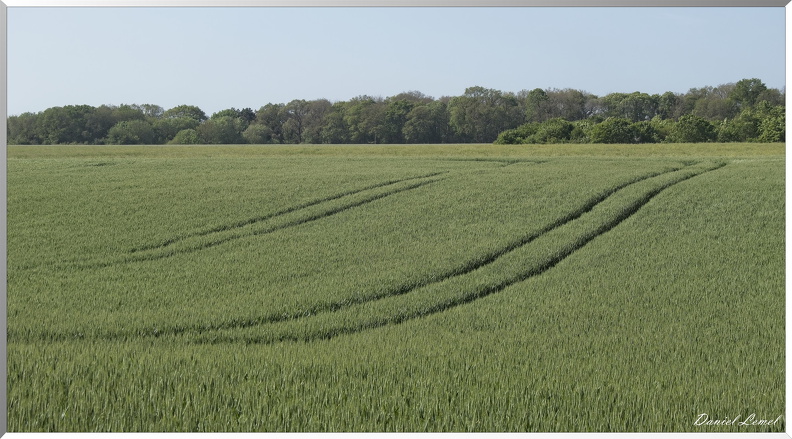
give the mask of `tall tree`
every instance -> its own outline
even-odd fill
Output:
[[[283,125],[287,117],[284,104],[277,104],[269,103],[257,110],[255,122],[269,128],[271,135],[272,143],[284,143],[283,129]]]
[[[341,144],[349,142],[349,128],[345,120],[345,113],[347,104],[344,102],[336,102],[331,108],[324,118],[323,123],[319,131],[319,135],[322,143],[327,144]]]
[[[738,109],[750,108],[756,104],[760,95],[767,90],[766,85],[760,80],[756,78],[750,79],[742,79],[736,83],[729,97],[734,101]]]
[[[196,106],[186,105],[180,105],[164,112],[162,117],[169,118],[175,118],[188,117],[193,119],[199,122],[202,122],[208,119],[205,113],[200,108]]]
[[[123,121],[138,120],[142,120],[146,119],[146,116],[142,110],[136,105],[122,104],[123,105],[112,107],[113,111],[112,112],[114,121],[117,123]]]
[[[348,141],[352,143],[380,143],[382,139],[382,124],[384,117],[384,104],[382,100],[367,96],[359,96],[349,101],[345,107],[344,116],[344,122],[348,129]]]
[[[633,143],[634,135],[631,125],[633,124],[629,119],[623,118],[611,117],[593,127],[590,132],[590,141],[593,143],[617,144],[626,143]]]
[[[133,105],[130,107],[137,109],[143,113],[145,117],[150,118],[156,119],[162,117],[164,113],[164,109],[161,106],[152,104],[142,104],[140,105]]]
[[[659,100],[659,96],[638,92],[631,93],[613,93],[606,95],[603,99],[605,107],[605,115],[609,117],[622,118],[634,122],[652,119],[658,112]]]
[[[246,142],[242,134],[246,127],[240,118],[228,116],[221,116],[219,117],[210,119],[198,126],[196,130],[200,137],[202,143],[211,144],[242,144]]]
[[[286,105],[284,109],[286,117],[286,120],[283,125],[284,139],[285,143],[302,143],[303,139],[303,133],[306,117],[309,111],[309,105],[307,101],[301,99],[299,100],[293,100]]]
[[[403,129],[408,119],[408,116],[416,104],[412,101],[404,99],[396,99],[392,100],[388,100],[383,123],[383,128],[382,143],[404,143]]]
[[[575,89],[568,88],[560,90],[556,89],[548,90],[547,94],[552,116],[551,118],[562,118],[568,121],[573,121],[580,120],[586,117],[585,105],[591,95]]]
[[[115,117],[114,112],[114,108],[106,105],[102,105],[95,108],[93,112],[86,114],[86,128],[93,140],[89,143],[96,144],[100,144],[105,143],[108,132],[118,121]]]
[[[10,116],[7,120],[7,140],[8,144],[17,145],[37,145],[42,143],[37,125],[38,114],[27,112],[16,116]]]
[[[268,144],[273,143],[273,132],[269,127],[262,124],[252,123],[243,131],[242,136],[247,143],[254,144]]]
[[[673,142],[684,143],[710,142],[716,139],[717,133],[714,126],[707,120],[698,116],[689,114],[681,116],[679,120],[674,126],[670,136]]]
[[[408,114],[407,119],[402,130],[405,141],[409,143],[442,143],[448,141],[449,116],[445,102],[440,101],[436,101],[428,104],[415,106]]]
[[[333,106],[328,100],[324,99],[307,101],[307,110],[303,119],[303,124],[302,143],[318,144],[323,143],[321,131],[325,123],[325,119],[332,110]]]
[[[45,144],[78,144],[89,143],[93,138],[92,134],[88,126],[88,116],[95,111],[93,107],[86,105],[69,105],[62,107],[55,107],[49,108],[40,114],[37,120],[38,130],[41,134],[41,141]]]
[[[463,139],[478,143],[494,141],[500,132],[518,125],[522,120],[515,95],[511,94],[505,94],[498,90],[477,86],[466,89],[463,96],[452,98],[448,106],[450,114],[450,125]]]
[[[679,95],[669,91],[664,93],[658,97],[658,106],[657,115],[664,119],[675,119],[680,116],[682,100]]]
[[[118,145],[143,144],[156,144],[157,138],[154,128],[150,122],[143,120],[134,119],[134,120],[121,121],[109,130],[107,138],[108,143]]]
[[[522,92],[525,110],[525,120],[529,122],[541,122],[550,118],[552,113],[550,107],[551,105],[549,97],[545,91],[539,87],[528,92]]]
[[[167,143],[176,137],[177,134],[184,130],[195,130],[201,123],[192,117],[171,117],[165,118],[163,117],[154,121],[153,125],[160,143]]]

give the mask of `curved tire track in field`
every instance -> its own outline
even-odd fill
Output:
[[[540,237],[581,217],[621,190],[633,185],[652,178],[678,171],[684,167],[644,175],[617,185],[589,199],[578,209],[556,220],[538,231],[522,237],[496,250],[471,260],[457,267],[440,274],[436,274],[419,281],[406,284],[377,294],[320,305],[287,314],[270,315],[256,318],[237,319],[215,324],[159,330],[146,330],[139,332],[138,336],[180,335],[184,334],[249,328],[288,321],[309,319],[319,314],[338,311],[354,306],[407,294],[424,287],[440,283],[453,278],[465,275],[493,263],[503,256],[527,245]],[[395,321],[388,321],[373,327],[394,323],[440,311],[441,309],[413,316],[400,318]],[[484,295],[475,296],[457,304],[466,303]],[[365,328],[337,333],[357,332]],[[641,206],[650,200],[656,193],[644,201]],[[296,337],[291,340],[306,340],[308,339]],[[317,335],[313,338],[328,338]],[[683,181],[678,179],[674,184]],[[601,230],[597,235],[606,232]],[[552,267],[546,267],[542,272]],[[503,285],[499,290],[509,285]],[[615,227],[616,223],[609,228]]]
[[[84,269],[102,268],[126,263],[158,260],[177,255],[195,252],[216,246],[233,240],[272,233],[281,230],[321,219],[403,192],[419,188],[442,180],[445,178],[432,178],[444,173],[434,173],[428,175],[378,184],[367,188],[336,195],[312,202],[307,206],[292,208],[285,212],[254,221],[248,220],[242,224],[207,232],[200,232],[189,237],[171,241],[167,244],[158,246],[149,250],[138,250],[114,259],[68,264],[68,266]],[[244,231],[245,227],[254,226],[269,219],[276,219],[290,213],[298,213],[306,208],[319,205],[349,196],[365,193],[364,192],[419,179],[420,181],[386,191],[366,196],[361,199],[347,202],[334,207],[329,207],[315,213],[306,213],[292,220],[261,229]],[[205,241],[190,243],[190,239],[196,240],[203,237],[210,237]],[[211,235],[220,235],[212,240]]]
[[[358,194],[363,192],[396,184],[408,181],[433,177],[443,174],[443,172],[436,172],[429,174],[420,176],[391,180],[367,186],[362,188],[350,190],[310,201],[280,210],[270,214],[255,217],[229,224],[217,226],[213,228],[171,238],[158,244],[140,246],[130,250],[130,253],[136,253],[164,248],[187,239],[222,232],[236,228],[240,228],[260,222],[266,221],[280,216],[323,203],[339,199],[348,196]]]
[[[699,175],[722,168],[726,163],[718,163],[707,169],[690,172],[645,192],[641,197],[622,208],[620,212],[574,242],[563,246],[540,263],[525,271],[458,296],[443,300],[424,308],[409,311],[399,314],[351,323],[347,326],[337,326],[323,329],[319,324],[320,330],[303,334],[281,334],[273,336],[264,335],[247,337],[201,334],[193,341],[199,343],[218,343],[241,342],[252,344],[269,344],[288,341],[309,341],[330,339],[338,336],[395,324],[441,312],[476,300],[498,292],[510,286],[546,272],[599,236],[611,230],[633,215],[656,196],[668,188]],[[425,286],[437,284],[455,277],[466,275],[493,262],[504,255],[526,245],[540,236],[569,223],[579,218],[615,193],[631,185],[647,179],[675,171],[670,171],[642,177],[619,186],[587,202],[585,208],[575,212],[548,226],[540,232],[524,238],[497,252],[492,253],[431,281],[425,281],[399,290],[389,296],[383,295],[353,302],[348,302],[323,307],[322,311],[335,311],[348,307],[408,293]],[[244,329],[248,327],[281,321],[286,319],[263,319],[259,322],[250,321],[234,326],[226,325],[218,325],[214,328],[203,327],[199,331]],[[305,312],[291,318],[296,320],[302,317],[311,318],[310,313]],[[188,329],[178,333],[194,332]]]
[[[460,158],[456,159],[443,159],[440,161],[451,162],[466,162],[489,163],[497,163],[501,165],[500,167],[505,167],[521,163],[536,164],[540,164],[547,163],[548,160],[529,160],[519,159],[497,158]]]
[[[390,180],[374,184],[361,188],[349,190],[282,209],[273,213],[251,218],[233,223],[174,237],[156,244],[139,246],[131,249],[125,254],[103,259],[94,259],[93,261],[75,260],[44,264],[50,268],[77,268],[82,269],[101,268],[125,263],[159,259],[177,254],[187,253],[187,251],[168,252],[168,248],[175,245],[188,240],[231,231],[271,220],[312,207],[362,193],[414,180],[428,179],[448,173],[448,171],[443,171],[413,177]],[[313,217],[305,221],[294,221],[286,226],[274,228],[267,231],[251,234],[251,236],[271,232],[318,219],[320,217]],[[35,269],[45,265],[40,264],[32,264],[13,268],[24,270]],[[366,201],[349,205],[349,209],[385,197],[378,196]],[[197,247],[196,251],[231,240],[231,238],[223,241]],[[333,214],[338,213],[344,209],[331,209]],[[403,191],[396,190],[384,195],[390,195]],[[161,251],[161,255],[151,256]],[[426,182],[416,187],[427,184]]]
[[[327,339],[403,322],[441,312],[503,290],[509,286],[543,273],[556,265],[597,237],[609,231],[634,214],[654,197],[669,187],[691,178],[724,167],[725,162],[703,170],[689,173],[644,193],[643,197],[625,207],[619,215],[615,216],[571,245],[564,246],[541,263],[521,273],[453,298],[435,303],[427,307],[400,314],[362,322],[352,322],[350,326],[328,328],[329,331],[317,332],[301,335],[287,333],[276,337],[261,336],[244,338],[235,336],[213,336],[207,332],[250,328],[292,321],[299,322],[367,303],[404,295],[424,287],[437,284],[469,274],[528,244],[541,237],[578,219],[621,190],[646,180],[679,171],[684,171],[686,167],[644,175],[613,187],[590,199],[580,208],[562,217],[540,230],[446,272],[378,294],[324,305],[289,314],[264,316],[260,318],[237,319],[215,324],[153,329],[145,328],[132,332],[98,334],[94,336],[80,333],[35,335],[31,334],[15,334],[9,331],[8,340],[45,337],[50,340],[84,339],[98,337],[109,340],[127,340],[141,337],[186,336],[198,343],[228,343],[239,342],[268,344],[287,341],[307,341]],[[424,182],[381,195],[375,199],[432,183],[440,179]],[[373,199],[355,203],[359,205],[373,201]],[[337,210],[346,210],[354,206]]]
[[[315,306],[292,313],[264,316],[257,318],[251,318],[232,320],[217,324],[157,331],[149,330],[138,335],[157,336],[168,334],[177,335],[192,332],[198,333],[212,331],[235,329],[241,329],[293,320],[309,318],[317,314],[338,311],[353,306],[397,296],[404,295],[423,287],[433,284],[439,283],[451,278],[467,274],[492,263],[502,256],[528,244],[539,237],[580,217],[591,210],[613,194],[626,187],[657,176],[676,171],[682,168],[676,168],[666,171],[656,172],[637,177],[610,188],[586,201],[580,208],[556,220],[539,230],[511,242],[501,248],[470,260],[463,264],[448,271],[375,294]]]

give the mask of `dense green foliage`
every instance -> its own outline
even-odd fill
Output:
[[[467,88],[462,96],[435,98],[413,91],[386,98],[363,96],[333,103],[325,99],[308,101],[297,99],[285,104],[268,103],[258,110],[232,108],[219,111],[209,117],[198,107],[183,104],[166,111],[157,105],[86,106],[53,107],[39,113],[27,113],[8,117],[8,144],[30,145],[55,144],[340,144],[463,143],[639,143],[678,142],[780,142],[785,140],[784,93],[768,88],[758,79],[745,79],[716,87],[695,88],[683,94],[612,93],[601,97],[574,89],[523,90],[515,94],[478,86]]]
[[[783,422],[769,426],[693,426],[698,415],[775,418],[784,412],[784,147],[776,144],[632,146],[628,145],[488,146],[134,147],[9,147],[8,170],[8,427],[17,431],[785,431]]]
[[[538,89],[528,93],[527,123],[500,133],[495,144],[596,143],[616,144],[625,143],[662,143],[735,142],[783,142],[785,138],[785,111],[783,94],[777,90],[769,89],[758,79],[745,79],[732,84],[694,89],[683,95],[668,93],[661,95],[613,93],[598,99],[587,100],[582,98],[583,94],[568,90],[558,95],[559,102],[553,105],[548,93]],[[557,132],[560,119],[575,128],[557,136],[545,136],[538,134],[548,130]],[[581,110],[563,115],[558,109],[578,108]]]

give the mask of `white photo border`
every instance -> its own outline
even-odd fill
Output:
[[[4,200],[0,205],[0,277],[7,279],[7,133],[8,62],[7,51],[8,8],[63,7],[307,7],[784,7],[786,15],[786,51],[792,44],[788,25],[792,20],[792,10],[788,5],[791,0],[0,0],[0,147],[2,151],[2,165],[0,169],[0,199]],[[85,437],[83,433],[7,433],[8,422],[7,388],[7,282],[1,282],[0,287],[0,401],[0,437],[7,434],[12,438],[44,438],[48,437],[71,438]],[[785,418],[787,422],[787,433],[667,433],[662,436],[695,435],[696,439],[727,436],[731,439],[739,439],[751,437],[772,438],[790,437],[788,423],[792,418],[792,407],[787,400]],[[785,387],[787,398],[792,390],[792,383],[789,379],[792,340],[786,336],[786,375]],[[792,190],[790,162],[787,158],[785,187],[786,193],[785,218],[789,218],[791,212],[789,195]],[[149,433],[109,433],[113,437],[167,437],[173,434]],[[585,433],[540,433],[529,436],[555,439],[581,436]],[[789,258],[792,229],[787,226],[785,237],[787,273],[792,265]],[[658,433],[619,433],[619,438],[632,437],[661,436]],[[786,335],[792,328],[792,323],[789,318],[792,305],[788,299],[786,303]],[[339,433],[307,433],[299,437],[329,436],[339,436]],[[196,433],[206,437],[233,437],[237,434]],[[390,433],[364,434],[368,437],[383,438]],[[792,74],[788,67],[785,73],[786,83],[792,81]],[[265,437],[292,435],[288,433],[260,434]],[[786,276],[785,283],[787,293],[792,287],[792,283]],[[602,436],[609,433],[587,433],[586,435]],[[791,98],[787,95],[786,107],[790,108]],[[491,434],[465,434],[465,437],[487,435]],[[787,116],[787,134],[792,124]],[[344,434],[344,438],[363,434]]]

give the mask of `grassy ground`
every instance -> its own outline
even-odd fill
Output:
[[[9,431],[785,431],[783,421],[770,425],[694,426],[701,412],[713,419],[751,415],[772,421],[784,412],[784,144],[702,145],[566,145],[544,146],[443,145],[144,147],[8,147],[8,370]]]
[[[249,145],[121,146],[9,146],[9,158],[57,158],[68,157],[77,158],[102,157],[125,158],[137,157],[158,158],[240,157],[263,156],[281,156],[394,157],[464,157],[482,158],[505,157],[510,158],[575,156],[594,157],[753,157],[783,156],[786,145],[777,143],[698,143],[694,144],[648,144],[644,145],[624,144],[517,145],[468,144],[414,145]]]

